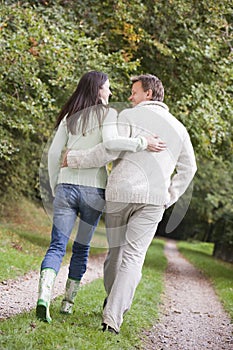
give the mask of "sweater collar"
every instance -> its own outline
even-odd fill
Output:
[[[144,106],[151,105],[149,106],[154,105],[162,107],[168,111],[169,111],[169,110],[168,106],[164,103],[160,101],[143,101],[141,102],[133,108],[135,108]]]

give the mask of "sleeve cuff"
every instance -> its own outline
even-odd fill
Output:
[[[148,143],[146,138],[142,136],[140,136],[138,137],[140,141],[139,145],[137,149],[137,151],[142,151],[147,149]]]
[[[76,151],[74,150],[70,150],[67,155],[67,163],[68,167],[75,168],[79,167],[78,166],[78,157],[76,155]]]

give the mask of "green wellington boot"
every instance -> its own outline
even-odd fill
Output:
[[[49,309],[51,296],[56,276],[56,274],[55,270],[48,268],[46,268],[41,271],[39,283],[39,292],[36,310],[36,314],[37,318],[45,322],[51,323],[52,319],[51,320]]]
[[[74,303],[75,298],[77,294],[77,292],[79,288],[80,282],[79,280],[75,280],[68,278],[66,283],[66,287],[64,299],[62,301],[60,312],[66,314],[72,314],[72,310]]]

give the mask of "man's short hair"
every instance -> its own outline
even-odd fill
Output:
[[[143,90],[147,92],[150,88],[152,91],[152,100],[157,101],[163,101],[164,97],[164,88],[162,83],[160,79],[157,77],[153,75],[149,74],[143,74],[141,75],[132,77],[131,80],[132,84],[137,83],[135,82],[141,81]]]

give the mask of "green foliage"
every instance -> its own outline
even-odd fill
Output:
[[[233,120],[233,116],[231,96],[225,90],[220,87],[216,86],[216,81],[207,85],[201,84],[192,86],[190,93],[183,97],[178,104],[180,110],[181,118],[180,118],[189,130],[192,135],[193,142],[195,146],[195,150],[200,160],[208,158],[214,160],[218,158],[225,160],[230,160],[232,156],[233,146],[233,138],[232,134]]]
[[[175,1],[160,1],[148,8],[151,15],[148,25],[148,31],[154,39],[149,45],[150,49],[144,55],[141,63],[144,69],[151,70],[152,62],[156,59],[156,71],[165,83],[167,93],[166,98],[173,114],[185,124],[191,136],[197,158],[198,171],[196,175],[192,203],[188,215],[185,235],[194,234],[198,230],[202,231],[202,238],[214,241],[229,241],[233,239],[232,212],[232,190],[233,118],[232,87],[233,89],[232,50],[232,5],[230,1],[217,2],[213,1]],[[222,225],[222,230],[216,229],[220,221]],[[225,218],[231,216],[231,221]]]
[[[232,228],[233,212],[232,200],[233,196],[232,182],[233,178],[233,169],[232,162],[226,161],[224,162],[220,159],[215,161],[203,160],[199,167],[199,171],[195,181],[195,191],[192,200],[193,205],[195,209],[199,223],[203,221],[207,223],[210,231],[208,237],[208,241],[229,243],[233,241],[233,232]]]
[[[116,88],[116,95],[120,97],[124,88],[124,79],[118,84],[119,77],[127,77],[137,67],[137,62],[126,62],[120,51],[109,54],[105,54],[99,51],[99,38],[90,38],[83,33],[81,25],[73,12],[66,9],[55,2],[49,6],[34,6],[34,2],[12,3],[7,2],[2,7],[2,19],[0,35],[1,44],[0,49],[1,64],[0,71],[2,78],[0,85],[0,112],[1,136],[0,157],[1,179],[0,193],[2,197],[8,188],[8,197],[14,197],[16,192],[38,197],[38,174],[39,164],[42,148],[52,131],[57,112],[74,89],[80,76],[86,71],[93,69],[102,70],[111,74],[113,64],[115,68],[113,84]]]

